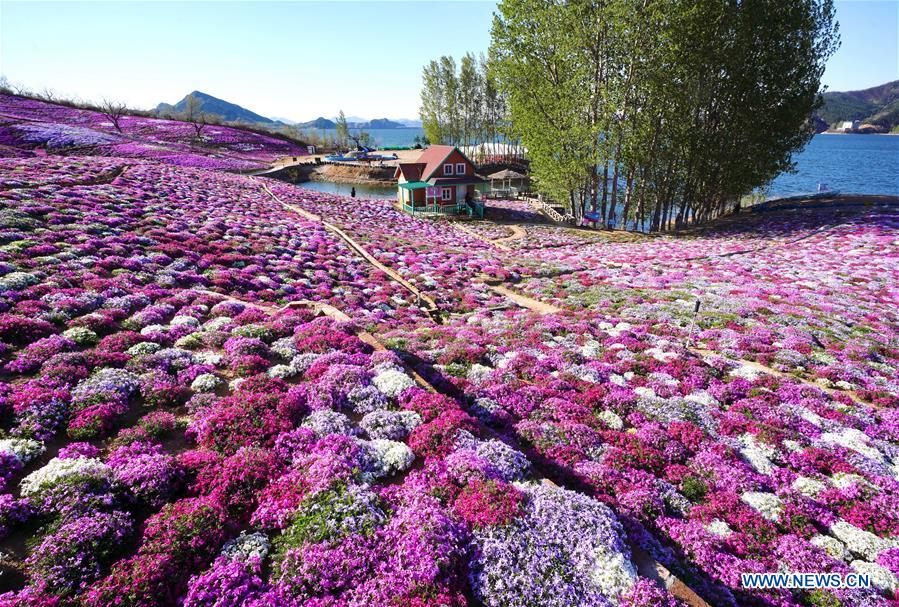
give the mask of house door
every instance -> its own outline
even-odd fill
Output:
[[[467,186],[461,185],[463,186],[457,186],[456,197],[456,202],[459,204],[464,203],[467,191]]]

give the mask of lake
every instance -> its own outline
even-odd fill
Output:
[[[819,183],[827,184],[829,188],[845,193],[899,195],[899,136],[883,135],[834,135],[820,134],[815,136],[804,150],[796,155],[797,169],[796,174],[784,174],[776,178],[767,189],[767,195],[770,199],[816,192]],[[416,135],[421,136],[424,132],[419,128],[379,129],[371,131],[373,136],[381,139],[378,145],[410,145]],[[308,182],[300,185],[309,189],[345,195],[349,195],[352,185],[321,182]],[[378,198],[392,198],[396,196],[395,188],[356,185],[357,195]]]
[[[365,129],[365,132],[369,133],[375,146],[413,146],[415,137],[423,138],[424,134],[423,128],[418,127],[410,127],[406,128],[386,129]],[[336,133],[334,129],[314,129],[314,132],[334,138]],[[357,129],[351,129],[352,133],[357,133]]]
[[[899,136],[846,134],[842,135],[819,134],[814,137],[803,151],[795,156],[797,172],[793,174],[782,174],[770,184],[767,194],[770,199],[815,192],[819,183],[824,183],[831,189],[846,193],[899,195]]]
[[[356,197],[384,199],[395,199],[397,195],[397,188],[393,186],[388,187],[372,185],[343,183],[311,181],[296,184],[302,188],[322,192],[344,196],[350,196],[352,187],[356,189]]]

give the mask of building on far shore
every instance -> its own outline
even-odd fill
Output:
[[[407,212],[416,213],[457,214],[466,212],[468,206],[465,201],[475,199],[477,186],[486,181],[476,173],[473,162],[455,146],[439,145],[432,145],[425,150],[415,162],[398,164],[394,176],[397,180],[397,190],[398,200]]]
[[[860,125],[860,121],[855,120],[853,121],[844,121],[839,128],[838,131],[843,132],[854,132],[858,130]]]

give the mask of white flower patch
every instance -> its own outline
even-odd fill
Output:
[[[635,393],[642,398],[651,399],[649,400],[658,398],[654,390],[648,387],[638,387],[633,389]]]
[[[233,322],[232,318],[225,316],[222,316],[211,319],[203,324],[203,329],[207,331],[216,331],[220,330],[227,325]]]
[[[791,485],[792,488],[798,492],[808,497],[813,498],[826,489],[826,485],[818,480],[802,476],[798,476]]]
[[[369,442],[375,458],[377,469],[375,472],[376,477],[382,477],[391,475],[408,469],[414,461],[415,457],[412,451],[405,443],[384,439],[376,439]]]
[[[596,415],[597,418],[611,428],[615,430],[620,430],[623,428],[624,424],[623,420],[614,412],[607,410],[603,410]]]
[[[810,543],[822,549],[831,557],[841,561],[845,561],[850,560],[851,556],[844,543],[833,537],[825,535],[817,534],[810,539]]]
[[[871,563],[859,560],[854,560],[849,564],[853,569],[860,574],[868,575],[872,586],[882,591],[890,593],[896,593],[899,589],[899,579],[888,569],[876,563]]]
[[[675,352],[665,351],[657,347],[652,347],[645,350],[645,353],[651,355],[654,359],[664,363],[668,363],[678,358],[680,356]]]
[[[200,324],[199,320],[191,316],[185,315],[175,315],[170,322],[170,326],[181,326],[198,327]]]
[[[621,375],[615,374],[611,374],[609,378],[610,383],[623,387],[627,385],[627,380]]]
[[[18,438],[9,438],[7,439],[0,439],[0,451],[10,453],[16,457],[21,463],[26,464],[35,458],[44,453],[45,447],[41,442],[32,439]]]
[[[85,327],[72,327],[62,333],[63,337],[70,339],[79,345],[87,345],[96,343],[98,340],[97,334],[93,331]]]
[[[299,353],[297,348],[292,338],[280,338],[272,343],[271,350],[286,360],[290,360]]]
[[[191,390],[198,392],[213,392],[217,387],[223,383],[222,379],[215,375],[210,373],[206,373],[197,376],[190,385]]]
[[[705,390],[701,390],[690,394],[684,397],[686,401],[693,402],[708,408],[713,407],[717,407],[719,403],[712,394]]]
[[[261,560],[265,559],[271,548],[271,544],[267,536],[262,532],[250,533],[243,531],[238,537],[226,542],[220,554],[232,560],[247,561],[252,558],[256,558]]]
[[[211,351],[203,351],[195,354],[194,358],[198,364],[202,364],[215,366],[219,366],[223,360],[223,356],[217,352]]]
[[[854,390],[855,386],[851,383],[844,380],[840,380],[835,383],[835,387],[841,390]]]
[[[771,521],[775,521],[778,519],[782,509],[782,503],[779,497],[774,494],[765,492],[746,492],[741,495],[741,500],[757,511],[764,518]]]
[[[714,535],[721,537],[726,537],[732,534],[733,531],[726,522],[719,519],[715,519],[705,526],[706,530]]]
[[[155,333],[164,333],[168,331],[168,327],[166,325],[156,324],[152,324],[144,327],[139,331],[142,336],[146,336]]]
[[[22,495],[27,497],[38,494],[58,484],[66,478],[73,475],[87,475],[99,477],[107,477],[111,475],[111,469],[98,459],[90,458],[79,458],[65,459],[53,458],[44,466],[25,477],[20,484]]]
[[[755,470],[761,474],[770,475],[774,469],[774,465],[771,459],[777,456],[777,451],[767,444],[758,442],[753,435],[746,433],[739,438],[742,445],[740,452],[743,457]]]
[[[406,389],[415,385],[415,381],[408,375],[401,370],[394,368],[389,368],[380,372],[373,378],[372,382],[378,390],[388,397],[395,398]]]
[[[466,374],[467,379],[475,383],[480,383],[489,378],[493,371],[493,369],[482,364],[474,363],[468,370]]]
[[[133,357],[138,357],[152,354],[158,351],[163,347],[159,344],[154,342],[140,342],[126,350],[126,354]]]
[[[879,450],[867,443],[868,437],[862,431],[852,428],[845,428],[840,432],[826,432],[821,434],[819,441],[823,443],[829,443],[844,447],[854,451],[883,465],[888,465],[887,461]]]
[[[269,377],[282,379],[286,379],[298,375],[299,373],[296,369],[289,365],[281,364],[270,367],[267,371]]]
[[[603,595],[610,597],[619,597],[633,586],[637,575],[636,570],[632,562],[621,553],[608,550],[597,550],[596,554],[597,560],[590,577]]]
[[[37,284],[39,280],[35,275],[25,272],[12,272],[0,278],[0,291],[4,291],[11,290],[18,291]]]
[[[856,555],[862,556],[869,561],[874,561],[880,552],[892,547],[892,543],[877,536],[865,530],[859,528],[843,520],[839,520],[830,526],[830,532],[837,538],[846,544],[849,551]]]
[[[594,359],[600,357],[603,351],[602,343],[591,339],[584,344],[580,349],[580,354],[585,358]]]
[[[782,444],[790,451],[795,453],[799,452],[804,451],[804,447],[799,443],[791,439],[785,439]]]
[[[840,489],[844,489],[854,484],[871,488],[876,488],[869,483],[865,478],[857,474],[853,473],[837,472],[831,476],[831,483],[836,487]]]
[[[746,379],[748,381],[754,381],[762,374],[759,369],[751,365],[745,364],[740,365],[729,372],[730,376]]]

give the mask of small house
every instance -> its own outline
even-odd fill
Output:
[[[397,192],[398,200],[407,212],[416,213],[456,214],[465,212],[473,206],[467,203],[473,201],[476,195],[476,187],[485,180],[476,174],[474,163],[455,146],[439,145],[432,145],[424,151],[416,161],[411,163],[400,163],[397,167],[394,176],[397,180]]]
[[[860,125],[860,121],[855,120],[853,121],[844,121],[841,126],[839,130],[846,133],[858,131]]]

